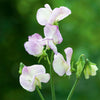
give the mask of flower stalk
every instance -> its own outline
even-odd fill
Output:
[[[37,86],[36,89],[41,99],[41,100],[45,100],[41,92]]]
[[[73,93],[78,83],[79,79],[80,78],[77,78],[69,94],[67,100],[70,100]]]
[[[55,92],[54,83],[52,75],[52,67],[53,57],[54,53],[52,52],[50,60],[49,59],[49,58],[47,54],[47,60],[50,67],[50,74],[51,80],[50,78],[51,88],[52,100],[56,100]]]

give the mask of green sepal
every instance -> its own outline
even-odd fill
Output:
[[[22,74],[22,70],[25,65],[21,62],[19,68],[19,74]]]
[[[38,61],[39,64],[40,62],[43,58],[45,59],[47,55],[46,50],[47,49],[43,50],[43,53],[40,57]]]
[[[82,72],[85,65],[85,57],[83,53],[82,56],[81,54],[76,64],[77,66],[77,68],[76,77],[79,78]]]

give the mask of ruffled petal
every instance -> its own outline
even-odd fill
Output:
[[[59,76],[63,76],[64,75],[68,68],[68,66],[62,55],[59,53],[56,55],[55,53],[54,57],[53,66],[54,70]]]
[[[44,7],[48,9],[48,10],[52,12],[52,10],[49,4],[45,4]]]
[[[41,82],[47,83],[49,81],[50,77],[50,76],[47,72],[47,75],[45,69],[43,65],[33,65],[31,66],[27,66],[29,67],[24,66],[22,70],[22,74],[20,76],[19,80],[22,87],[27,90],[31,92],[35,90],[35,86],[41,86]]]
[[[57,54],[58,53],[57,48],[54,44],[52,40],[48,40],[48,46],[52,49],[55,54]]]
[[[64,51],[66,55],[66,59],[69,66],[70,66],[70,63],[73,51],[71,47],[69,47],[64,50]]]
[[[44,42],[42,36],[37,33],[34,34],[28,37],[28,41],[26,42],[25,42],[24,46],[26,51],[31,55],[38,56],[42,55],[44,46]]]
[[[31,80],[28,78],[25,77],[27,76],[21,75],[19,80],[22,87],[26,90],[32,92],[35,90],[35,85],[33,84],[35,80],[35,76],[33,79],[34,80]]]
[[[26,51],[31,55],[38,56],[42,55],[43,53],[43,47],[44,49],[43,45],[39,44],[39,42],[35,41],[37,42],[33,41],[27,41],[29,42],[25,42],[24,46]]]
[[[42,36],[40,34],[36,33],[28,37],[28,41],[35,41],[42,40]]]
[[[46,72],[44,66],[42,65],[31,65],[33,66],[24,67],[22,71],[22,74],[25,74],[27,71],[27,74],[33,77],[34,75],[43,74]]]
[[[61,43],[63,39],[59,30],[58,26],[54,25],[47,24],[44,28],[44,34],[46,38],[51,39],[52,39],[55,44],[60,44]]]
[[[35,79],[34,75],[32,78],[31,75],[30,75],[28,70],[27,67],[24,67],[23,69],[23,73],[25,74],[21,74],[19,80],[22,87],[28,91],[32,92],[33,91],[35,90],[35,84],[34,86]]]
[[[47,72],[46,74],[40,74],[36,76],[37,78],[37,80],[38,78],[40,82],[46,83],[50,80],[50,76]]]
[[[69,15],[71,14],[71,10],[66,7],[61,7],[59,8],[55,8],[53,11],[49,20],[49,23],[52,24],[57,21],[59,21],[63,19]]]
[[[44,8],[40,8],[37,12],[37,15],[36,15],[38,23],[41,25],[46,25],[48,22],[49,17],[50,18],[52,12],[50,11],[48,7]]]

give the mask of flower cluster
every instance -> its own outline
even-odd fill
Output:
[[[46,55],[46,51],[51,49],[54,53],[54,59],[52,65],[54,70],[59,76],[63,76],[65,73],[68,77],[69,76],[72,74],[71,60],[73,52],[73,49],[70,47],[65,48],[64,53],[65,51],[66,57],[66,61],[64,58],[62,54],[58,52],[56,45],[61,43],[63,40],[62,36],[59,30],[58,24],[57,24],[58,22],[66,17],[71,14],[71,10],[66,7],[64,7],[56,8],[52,10],[50,6],[47,3],[46,5],[45,3],[44,8],[40,8],[37,12],[37,13],[36,17],[39,24],[44,26],[44,39],[40,34],[36,33],[28,37],[28,41],[24,44],[25,49],[28,53],[28,54],[32,55],[36,57],[40,57],[44,56],[44,51]],[[41,87],[41,82],[46,83],[50,80],[50,76],[48,72],[47,74],[45,68],[43,65],[37,64],[30,66],[26,66],[22,64],[22,66],[20,72],[21,73],[20,78],[20,83],[23,88],[31,92],[35,90],[35,89],[37,85],[40,89]],[[98,70],[97,66],[95,64],[91,63],[85,59],[84,61],[83,56],[82,54],[79,59],[77,63],[76,75],[78,79],[79,78],[83,70],[86,79],[90,78],[89,77],[89,75],[94,76],[96,75],[96,71]]]
[[[37,33],[34,34],[28,37],[28,41],[24,44],[25,49],[28,53],[29,54],[38,57],[42,56],[44,52],[45,51],[50,49],[53,50],[54,54],[55,54],[54,57],[53,66],[54,70],[57,74],[61,76],[65,74],[66,73],[67,75],[71,75],[71,69],[70,64],[72,53],[72,48],[67,48],[65,49],[66,57],[67,61],[64,60],[63,56],[59,53],[57,49],[56,44],[60,44],[63,40],[63,39],[59,30],[59,27],[57,25],[58,21],[62,20],[63,19],[72,13],[71,12],[67,7],[54,8],[56,9],[52,10],[50,6],[47,4],[43,5],[45,6],[44,8],[40,8],[37,12],[37,17],[36,15],[37,20],[40,25],[44,25],[44,38],[42,38],[42,36]],[[45,73],[45,68],[41,65],[34,65],[27,67],[28,66],[23,66],[21,75],[20,76],[20,83],[23,88],[31,92],[32,91],[34,91],[36,86],[42,87],[41,86],[41,82],[43,82],[45,83],[49,81],[50,77],[51,76],[47,73]]]

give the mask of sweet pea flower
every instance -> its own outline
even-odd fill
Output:
[[[90,62],[86,64],[86,66],[84,70],[85,79],[89,79],[89,76],[95,76],[96,74],[97,69],[98,70],[97,66],[93,63]]]
[[[34,34],[33,35],[28,37],[28,41],[27,42],[26,41],[24,45],[25,49],[30,55],[39,56],[43,54],[43,49],[44,47],[43,38],[41,37],[42,36],[37,33],[36,33]]]
[[[69,15],[71,14],[71,10],[66,7],[63,7],[63,6],[59,8],[55,8],[53,11],[51,8],[49,5],[50,4],[46,4],[45,3],[44,8],[40,8],[37,12],[37,17],[36,15],[37,19],[37,20],[40,25],[53,24],[56,22],[57,22],[63,19]]]
[[[44,28],[45,41],[46,39],[47,41],[47,46],[48,46],[53,50],[55,54],[57,53],[57,49],[55,45],[58,44],[60,44],[61,43],[63,39],[59,30],[58,26],[54,25],[47,24]]]
[[[60,76],[63,76],[66,72],[66,75],[70,76],[71,74],[71,65],[70,64],[73,51],[72,48],[69,47],[64,50],[64,51],[66,55],[66,60],[68,61],[65,61],[64,56],[63,58],[62,54],[58,53],[54,55],[53,68],[56,73]]]
[[[20,76],[19,80],[22,87],[28,91],[32,92],[35,91],[35,87],[37,86],[41,88],[41,82],[46,83],[49,81],[50,77],[50,75],[48,73],[47,74],[43,65],[33,65],[31,66],[26,67],[28,66],[24,66],[22,70],[22,74]]]

